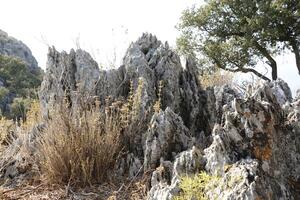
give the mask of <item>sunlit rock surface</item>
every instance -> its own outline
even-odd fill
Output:
[[[137,176],[140,172],[150,173],[150,189],[148,193],[148,199],[159,200],[170,199],[180,193],[181,176],[192,175],[204,170],[209,174],[220,177],[218,186],[205,190],[209,199],[299,199],[300,171],[300,108],[299,97],[293,99],[287,84],[281,80],[251,86],[244,95],[228,86],[217,87],[203,90],[197,76],[195,63],[191,59],[187,59],[186,66],[182,67],[179,57],[166,43],[164,44],[151,34],[146,34],[130,45],[124,57],[122,66],[116,69],[106,70],[100,70],[95,62],[87,52],[81,50],[59,53],[53,48],[49,49],[47,70],[40,93],[43,113],[46,120],[50,111],[56,102],[63,98],[67,98],[72,108],[76,110],[77,98],[82,94],[98,98],[102,103],[108,98],[116,100],[128,97],[132,86],[134,93],[140,92],[141,97],[138,116],[142,119],[160,98],[160,111],[150,112],[152,116],[144,118],[145,128],[134,130],[134,144],[130,148],[130,152],[118,163],[117,172],[128,177]],[[138,91],[141,84],[144,86]]]

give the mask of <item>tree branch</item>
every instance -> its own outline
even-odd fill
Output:
[[[239,72],[246,73],[250,72],[261,78],[266,81],[270,81],[270,79],[265,76],[257,71],[251,68],[245,68],[241,67],[233,69],[229,68],[227,68],[221,65],[221,64],[217,59],[213,59],[217,66],[217,67],[227,71],[234,72]]]

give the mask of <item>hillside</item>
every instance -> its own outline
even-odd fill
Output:
[[[15,119],[24,118],[25,113],[30,105],[31,99],[37,98],[36,92],[41,83],[43,72],[38,66],[37,62],[33,56],[30,50],[26,45],[12,37],[8,36],[8,34],[0,30],[0,114],[5,117]]]

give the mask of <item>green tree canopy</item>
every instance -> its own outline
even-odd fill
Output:
[[[0,78],[4,81],[5,87],[10,91],[8,92],[13,93],[20,97],[23,97],[30,96],[31,90],[40,86],[41,82],[41,74],[32,73],[25,64],[21,61],[17,59],[11,57],[0,55]]]
[[[17,119],[21,118],[25,119],[24,113],[29,106],[32,99],[36,98],[36,89],[40,86],[42,79],[42,71],[30,71],[28,66],[18,59],[6,56],[0,55],[0,79],[1,83],[0,92],[0,114],[13,119]]]
[[[255,67],[260,60],[269,66],[272,72],[272,79],[277,80],[277,64],[273,56],[281,53],[286,48],[291,49],[295,56],[299,73],[300,75],[300,64],[299,47],[300,37],[299,33],[300,27],[300,1],[296,0],[253,0],[249,1],[241,0],[208,0],[205,5],[185,10],[180,21],[179,28],[182,34],[177,42],[180,50],[195,57],[202,55],[206,56],[214,66],[233,72],[251,72],[266,80],[270,79],[255,69]]]

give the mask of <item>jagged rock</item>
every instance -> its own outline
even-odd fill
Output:
[[[252,199],[258,198],[267,199],[265,198],[297,199],[291,194],[295,193],[292,188],[293,187],[287,179],[291,179],[295,182],[299,181],[300,165],[299,137],[299,132],[297,133],[285,126],[283,112],[280,105],[283,96],[277,93],[271,88],[272,84],[265,83],[254,92],[253,96],[247,99],[233,100],[233,110],[225,112],[225,121],[222,127],[216,126],[213,133],[213,142],[211,146],[204,150],[207,161],[206,170],[212,173],[223,177],[232,176],[225,169],[231,165],[241,165],[241,161],[245,159],[251,163],[257,162],[257,165],[248,165],[248,171],[255,171],[259,180],[255,180],[245,188],[238,188],[235,184],[234,189],[230,188],[226,189],[213,191],[211,195],[218,191],[217,195],[222,196],[222,199],[238,199],[238,197]],[[244,168],[246,164],[242,164]]]
[[[53,105],[62,98],[67,98],[71,103],[75,103],[78,95],[74,95],[74,92],[84,95],[91,96],[95,96],[95,90],[96,86],[99,76],[99,69],[97,64],[88,53],[82,50],[76,50],[78,51],[71,50],[70,55],[65,52],[60,53],[56,51],[54,47],[49,49],[47,65],[47,71],[41,86],[41,89],[39,94],[42,107],[42,116],[47,119],[49,110],[53,107]]]
[[[185,70],[181,65],[180,58],[174,51],[170,49],[167,43],[163,45],[156,37],[150,34],[142,34],[144,35],[129,47],[124,58],[123,64],[125,68],[124,79],[119,87],[124,91],[129,87],[129,81],[132,80],[134,84],[134,88],[137,88],[138,82],[138,78],[142,77],[145,83],[146,97],[148,98],[142,98],[145,105],[150,105],[157,101],[160,82],[162,83],[161,98],[162,109],[169,107],[176,113],[180,115],[186,125],[194,135],[200,135],[201,131],[208,132],[210,131],[206,116],[205,118],[206,112],[205,108],[206,99],[204,96],[197,78],[196,69],[196,65],[190,58],[187,61]]]
[[[300,89],[299,89],[296,91],[295,100],[299,100],[300,98]]]
[[[224,110],[229,109],[228,107],[231,107],[230,102],[232,102],[234,98],[238,98],[241,96],[238,92],[233,89],[228,85],[225,85],[220,87],[218,86],[208,88],[206,92],[207,96],[207,106],[209,111],[210,121],[210,126],[213,127],[215,123],[221,123]]]
[[[185,150],[191,145],[191,141],[188,130],[184,125],[180,117],[173,112],[169,107],[165,110],[154,114],[151,120],[150,124],[149,129],[146,134],[146,138],[144,155],[144,162],[145,170],[156,168],[160,163],[161,160],[173,160],[173,156],[180,152]]]
[[[276,97],[277,101],[280,105],[282,105],[288,101],[291,102],[292,100],[292,93],[287,83],[280,79],[277,79],[277,80],[270,83],[270,87],[272,88],[273,93]]]
[[[202,154],[200,150],[193,146],[190,150],[184,151],[177,155],[173,164],[169,161],[165,161],[161,162],[160,166],[153,172],[151,180],[151,184],[152,188],[149,192],[148,197],[149,200],[171,200],[173,196],[178,195],[180,191],[179,185],[181,176],[185,176],[188,174],[194,174],[198,172],[203,169],[205,165],[205,161]]]
[[[216,124],[212,133],[212,143],[208,148],[204,149],[202,159],[205,166],[205,171],[215,176],[220,176],[219,184],[215,187],[211,187],[206,190],[207,198],[213,199],[299,199],[299,194],[300,154],[299,115],[297,115],[300,104],[296,101],[290,104],[289,117],[284,115],[284,111],[281,107],[283,103],[291,101],[289,97],[289,92],[285,92],[278,88],[281,83],[278,82],[274,83],[264,83],[255,88],[255,90],[245,98],[239,98],[233,97],[225,103],[220,103],[222,107],[222,117],[219,115],[220,124]],[[152,188],[149,193],[149,199],[170,199],[173,195],[178,194],[179,190],[178,186],[180,179],[173,179],[181,175],[174,175],[174,171],[182,171],[177,169],[172,171],[172,176],[164,179],[157,175],[158,171],[153,173],[155,180],[158,176],[160,181],[152,181]],[[189,166],[184,166],[183,170],[189,169]],[[173,167],[178,160],[173,161]],[[287,87],[283,90],[290,91]]]
[[[113,100],[128,98],[130,91],[132,81],[133,94],[140,93],[138,113],[137,118],[142,118],[149,109],[151,110],[154,104],[160,99],[161,109],[164,110],[168,107],[182,119],[184,125],[189,129],[189,133],[203,143],[198,146],[205,146],[206,140],[201,141],[205,136],[210,134],[210,126],[208,122],[206,102],[205,94],[200,85],[197,78],[196,65],[191,59],[187,59],[185,70],[181,65],[179,56],[166,44],[161,43],[156,37],[150,34],[144,34],[137,41],[131,44],[127,51],[123,60],[123,64],[118,69],[106,70],[99,70],[97,65],[87,53],[81,50],[72,51],[68,54],[65,52],[59,53],[53,48],[49,48],[47,67],[47,71],[40,92],[40,98],[43,112],[43,116],[47,118],[49,110],[55,105],[58,100],[67,97],[71,105],[77,105],[77,98],[87,93],[93,96],[97,96],[102,102],[109,97]],[[143,146],[145,140],[142,136],[146,129],[135,130],[136,134],[135,142],[132,150],[139,160],[144,157]],[[151,116],[142,123],[149,124]],[[163,154],[169,154],[168,149],[164,149]],[[139,93],[138,89],[142,82],[142,87]]]
[[[222,176],[218,187],[207,190],[208,196],[211,200],[215,197],[225,199],[299,199],[300,149],[299,129],[300,107],[299,100],[292,100],[291,93],[286,83],[280,80],[251,87],[245,97],[228,86],[210,89],[203,91],[197,79],[196,66],[192,59],[187,59],[185,69],[181,66],[179,56],[169,48],[167,43],[163,44],[154,36],[150,34],[145,34],[129,46],[120,68],[106,71],[98,69],[97,65],[87,53],[81,50],[73,51],[68,54],[50,49],[48,57],[47,71],[40,94],[45,116],[59,98],[67,96],[72,105],[76,105],[78,94],[87,94],[91,96],[97,96],[102,102],[109,97],[113,100],[129,97],[132,82],[133,94],[139,94],[139,113],[137,119],[141,118],[159,99],[161,103],[161,111],[146,119],[142,122],[149,125],[149,129],[143,128],[134,131],[133,143],[127,156],[119,162],[119,167],[121,174],[127,171],[130,177],[137,175],[142,167],[146,170],[156,170],[152,173],[151,188],[148,199],[170,199],[181,191],[178,187],[181,175],[197,173],[202,169],[213,175]]]
[[[232,165],[228,165],[226,168],[226,172],[218,181],[217,187],[213,188],[207,190],[206,193],[209,199],[254,199],[291,199],[291,197],[286,190],[285,186],[267,177],[260,173],[259,164],[258,160],[248,159],[243,159]]]
[[[44,110],[50,102],[55,102],[55,98],[63,95],[69,91],[76,91],[80,90],[76,86],[81,81],[85,81],[85,88],[99,97],[103,101],[109,96],[115,99],[128,96],[130,88],[130,81],[133,81],[133,88],[135,92],[142,77],[144,84],[144,92],[141,98],[145,108],[153,105],[158,99],[159,83],[162,83],[161,99],[162,109],[169,107],[176,113],[181,116],[185,124],[191,131],[195,135],[200,135],[202,130],[208,135],[210,131],[207,117],[205,117],[206,113],[206,99],[204,94],[197,79],[195,63],[189,58],[186,64],[186,70],[181,65],[180,58],[174,51],[170,49],[167,43],[164,45],[154,36],[150,34],[145,34],[135,42],[131,44],[127,51],[123,60],[123,65],[117,69],[99,71],[96,62],[82,50],[72,51],[69,55],[64,52],[59,53],[54,49],[49,48],[47,68],[47,73],[43,82],[40,95]],[[93,86],[96,81],[96,87]],[[83,69],[87,71],[83,73]],[[90,76],[89,78],[84,76]]]
[[[207,164],[206,165],[206,170],[212,173],[213,174],[222,174],[224,169],[225,165],[231,162],[230,157],[230,156],[234,156],[229,153],[231,153],[227,143],[229,143],[230,138],[229,137],[228,138],[224,129],[218,125],[217,124],[214,128],[212,136],[213,137],[213,141],[211,145],[207,148],[204,150],[205,154],[204,156],[206,160]]]
[[[38,71],[40,70],[38,66],[38,64],[36,60],[32,54],[30,49],[22,42],[10,36],[5,32],[1,30],[0,31],[0,54],[14,57],[18,58],[25,62],[30,68],[30,69],[34,71]]]

